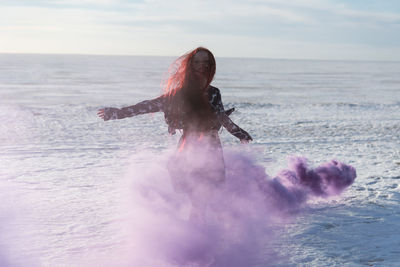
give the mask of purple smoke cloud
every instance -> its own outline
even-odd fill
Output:
[[[305,158],[299,157],[290,157],[287,169],[280,171],[273,179],[268,175],[264,167],[256,162],[254,158],[240,151],[226,149],[224,152],[225,178],[223,182],[214,179],[207,186],[207,176],[210,170],[218,173],[222,161],[217,161],[213,167],[213,154],[203,146],[192,151],[194,156],[184,154],[185,160],[171,156],[140,153],[141,160],[134,160],[127,177],[133,184],[128,192],[129,200],[121,208],[120,215],[127,218],[121,224],[121,231],[126,238],[121,250],[114,248],[116,253],[109,257],[109,262],[104,262],[104,256],[101,262],[97,262],[97,258],[92,259],[80,258],[77,264],[83,266],[156,266],[168,267],[197,266],[231,267],[277,265],[282,260],[272,248],[278,233],[277,227],[281,227],[294,218],[310,198],[323,198],[338,195],[355,181],[356,173],[354,167],[335,161],[329,161],[316,168],[309,167]],[[22,249],[30,240],[13,239],[12,230],[17,232],[22,229],[13,229],[13,215],[21,215],[23,208],[15,208],[13,198],[9,195],[10,204],[2,207],[13,207],[14,212],[9,213],[3,210],[0,220],[0,233],[2,237],[0,244],[0,266],[40,266],[38,262],[24,256]],[[195,204],[186,192],[177,190],[172,174],[175,174],[167,169],[184,170],[185,188],[189,188],[191,193],[196,192]],[[191,217],[194,209],[200,209],[200,216]],[[4,192],[18,192],[12,188]]]
[[[167,171],[167,159],[159,159],[157,164],[134,166],[130,172],[131,179],[135,181],[131,195],[133,199],[130,203],[131,215],[131,228],[130,239],[133,256],[128,258],[126,265],[143,264],[150,266],[252,266],[268,253],[268,264],[280,261],[274,251],[265,251],[265,247],[276,238],[274,228],[293,218],[301,206],[306,204],[308,199],[319,197],[325,198],[339,194],[354,182],[357,173],[353,167],[336,161],[329,161],[314,169],[308,167],[306,158],[298,157],[290,157],[288,169],[280,171],[276,177],[270,178],[263,167],[256,163],[252,157],[235,151],[225,150],[224,153],[226,178],[224,182],[215,186],[204,186],[204,181],[199,181],[198,172],[195,177],[187,177],[191,184],[188,188],[201,188],[195,202],[203,203],[202,210],[203,218],[197,221],[191,219],[191,214],[196,205],[187,194],[175,191],[171,181],[170,172]],[[194,157],[185,157],[184,166],[190,169],[193,165],[198,169],[198,163],[213,156],[213,155],[199,153],[204,149],[198,149]],[[182,169],[179,159],[173,163],[177,169]],[[211,166],[206,167],[203,175],[207,175],[206,169]]]

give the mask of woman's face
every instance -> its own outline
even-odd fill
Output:
[[[207,78],[209,73],[209,67],[210,69],[209,62],[209,56],[207,52],[203,51],[199,51],[194,55],[192,63],[192,67],[195,75],[197,78]]]

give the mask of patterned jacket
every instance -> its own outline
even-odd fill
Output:
[[[149,113],[164,111],[166,121],[169,127],[169,133],[174,134],[176,129],[185,129],[185,122],[181,120],[176,120],[172,121],[168,114],[170,103],[167,96],[163,95],[151,100],[146,100],[132,106],[125,107],[120,109],[116,108],[104,108],[105,112],[104,120],[110,120],[119,119]],[[218,88],[211,86],[207,89],[208,99],[212,112],[215,116],[217,122],[208,130],[218,130],[222,125],[233,135],[241,140],[252,140],[251,136],[232,121],[229,117],[230,113],[232,113],[234,109],[232,109],[225,111],[221,98],[220,92]]]

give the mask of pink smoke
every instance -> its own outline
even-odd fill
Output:
[[[274,228],[291,219],[310,198],[338,195],[354,181],[356,174],[354,167],[335,161],[327,162],[314,169],[308,167],[306,159],[299,157],[291,157],[288,169],[280,171],[276,177],[271,179],[266,173],[265,168],[256,163],[250,156],[233,150],[224,150],[226,178],[224,183],[209,187],[202,187],[204,182],[189,177],[191,188],[202,188],[197,199],[204,204],[202,221],[190,220],[193,205],[186,193],[175,192],[167,166],[167,160],[162,156],[152,157],[152,164],[133,165],[129,174],[134,183],[129,209],[131,213],[129,238],[130,252],[125,262],[125,266],[253,266],[265,261],[270,265],[280,260],[273,251],[265,251],[265,247],[276,238]],[[185,157],[185,167],[198,166],[198,162],[215,155],[199,153],[205,149],[198,149],[193,157]],[[175,161],[175,167],[180,168],[180,161]],[[264,258],[267,252],[268,258]]]

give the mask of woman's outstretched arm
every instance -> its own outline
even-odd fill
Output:
[[[106,107],[98,111],[97,115],[106,121],[109,120],[121,119],[138,115],[143,114],[157,112],[164,110],[165,99],[164,95],[159,97],[151,100],[146,100],[132,106],[125,107],[120,109],[111,107]]]
[[[221,95],[219,89],[214,87],[214,91],[212,93],[212,97],[211,104],[216,111],[219,122],[228,130],[231,134],[240,139],[241,142],[246,142],[251,141],[253,140],[249,133],[242,129],[231,120],[226,112],[225,112],[221,97]]]

